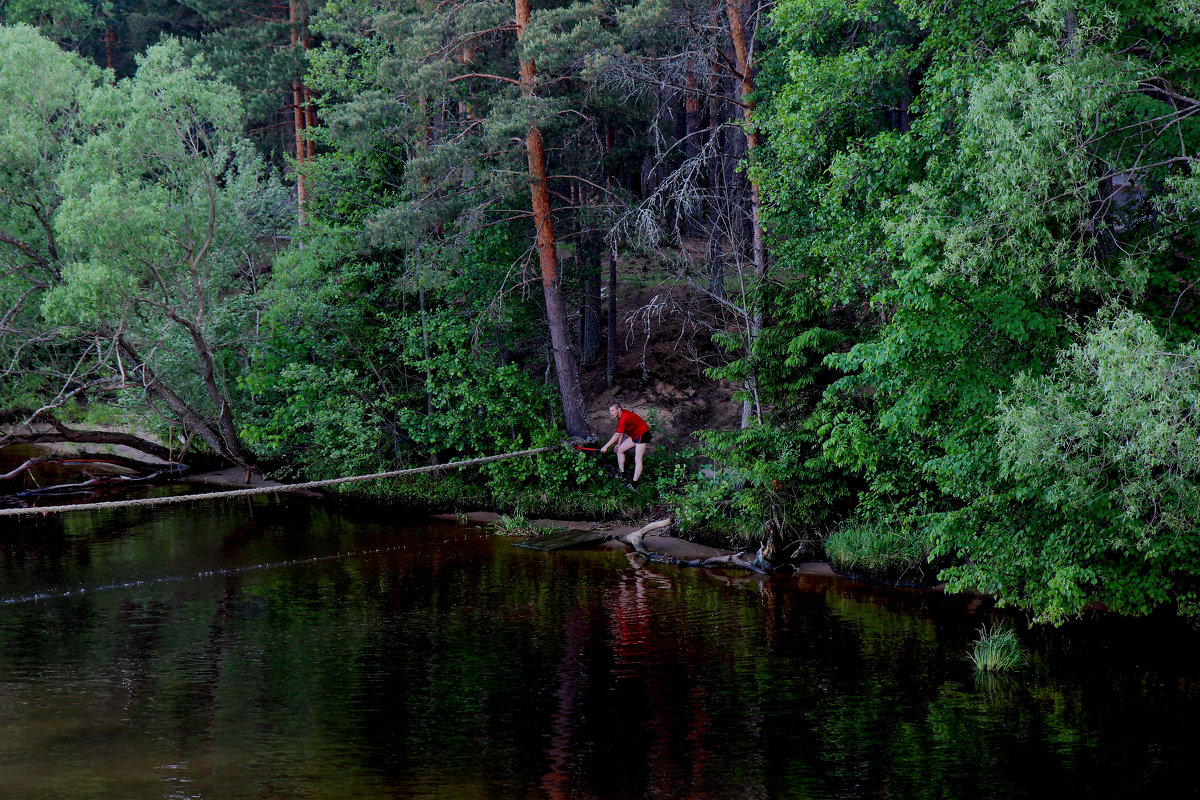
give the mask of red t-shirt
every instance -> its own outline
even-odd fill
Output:
[[[619,416],[616,432],[623,433],[636,440],[645,434],[649,429],[648,425],[639,415],[627,410],[622,410]]]

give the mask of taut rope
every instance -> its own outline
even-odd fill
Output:
[[[8,509],[0,509],[0,516],[17,516],[75,511],[86,511],[113,508],[158,505],[303,490],[362,481],[399,477],[433,471],[479,465],[518,457],[529,456],[557,449],[557,445],[532,449],[442,464],[378,473],[289,484],[195,494],[54,506]]]

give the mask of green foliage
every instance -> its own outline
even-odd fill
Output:
[[[367,398],[365,384],[353,370],[328,369],[315,365],[291,364],[281,371],[275,388],[283,397],[266,422],[259,425],[249,424],[243,430],[244,439],[263,458],[278,461],[302,442],[314,457],[305,471],[310,479],[316,479],[366,473],[379,466],[378,452],[383,444],[380,417]]]
[[[747,539],[761,538],[766,523],[787,536],[808,536],[844,512],[853,500],[853,485],[827,457],[820,433],[825,414],[809,415],[833,373],[821,365],[825,355],[844,342],[844,335],[823,326],[823,314],[810,293],[795,286],[769,293],[772,319],[755,340],[750,356],[732,360],[727,366],[707,370],[711,376],[739,383],[754,375],[759,398],[765,410],[764,420],[737,431],[700,431],[704,460],[710,464],[680,498],[679,518],[682,528],[721,529]],[[735,338],[723,335],[716,340],[727,348],[745,347]]]
[[[538,535],[541,531],[537,526],[533,525],[522,514],[516,513],[511,515],[502,515],[491,525],[497,534],[512,537],[529,537]]]
[[[62,198],[57,186],[57,176],[69,154],[85,140],[90,132],[81,117],[81,108],[104,78],[100,70],[63,51],[28,25],[0,26],[0,101],[6,109],[0,120],[0,228],[0,295],[4,300],[4,323],[0,328],[0,351],[10,376],[0,383],[0,408],[35,408],[56,391],[52,370],[63,335],[49,333],[37,310],[45,287],[51,285],[59,268],[51,219]]]
[[[680,499],[679,517],[682,528],[731,528],[747,540],[761,538],[764,524],[770,523],[789,536],[811,534],[842,512],[852,497],[852,487],[834,470],[822,451],[815,424],[781,427],[766,423],[735,431],[702,431],[703,453],[712,463]]]
[[[82,336],[105,335],[104,331],[123,326],[129,339],[148,350],[167,333],[171,336],[155,366],[176,385],[176,391],[200,403],[210,402],[205,389],[195,384],[195,336],[214,342],[234,342],[244,332],[247,294],[242,270],[259,258],[262,237],[274,231],[286,209],[285,191],[269,174],[241,137],[241,107],[235,90],[215,79],[202,58],[187,58],[180,43],[168,40],[146,52],[135,77],[94,91],[80,111],[92,134],[70,152],[57,181],[64,197],[54,219],[59,246],[70,252],[77,263],[67,265],[43,301],[43,310],[51,320],[73,321]]]
[[[263,269],[264,240],[276,230],[287,207],[286,191],[265,169],[241,136],[242,114],[237,91],[215,79],[203,59],[188,57],[179,41],[167,39],[145,52],[134,76],[112,83],[111,76],[60,50],[29,27],[0,28],[0,55],[7,67],[0,76],[0,98],[14,110],[0,124],[0,156],[7,167],[0,179],[0,294],[6,302],[0,345],[11,371],[22,375],[4,406],[6,412],[52,411],[78,396],[123,407],[152,401],[162,417],[186,422],[187,430],[227,457],[237,449],[230,420],[235,414],[230,388],[245,361],[243,343],[253,329],[255,281]]]
[[[0,6],[0,23],[8,26],[25,25],[37,27],[42,35],[55,42],[77,49],[87,40],[103,28],[107,18],[112,12],[114,3],[107,0],[98,1],[94,0],[8,0]]]
[[[829,463],[865,481],[854,523],[829,541],[832,548],[894,550],[858,533],[887,524],[903,531],[913,550],[939,559],[970,558],[945,572],[954,588],[978,587],[1058,622],[1097,599],[1124,613],[1142,613],[1172,598],[1190,603],[1193,517],[1183,513],[1193,488],[1156,444],[1171,437],[1166,408],[1127,399],[1163,384],[1163,363],[1154,362],[1150,340],[1123,346],[1156,364],[1127,372],[1129,397],[1116,393],[1110,402],[1155,423],[1122,422],[1069,343],[1072,329],[1107,304],[1137,308],[1150,318],[1171,318],[1169,341],[1185,343],[1196,329],[1188,266],[1196,258],[1194,169],[1200,126],[1155,85],[1193,98],[1198,90],[1196,48],[1183,32],[1194,23],[1139,0],[1108,6],[1038,2],[1026,7],[983,0],[962,0],[949,7],[921,1],[844,4],[812,0],[785,0],[771,16],[780,42],[766,58],[771,91],[760,105],[759,119],[770,135],[758,175],[769,200],[782,263],[829,308],[858,314],[860,340],[825,359],[840,373],[820,404],[820,446]],[[1179,545],[1170,569],[1154,547],[1142,560],[1130,520]],[[1112,449],[1083,435],[1088,413],[1100,431],[1114,424]],[[1168,55],[1163,42],[1181,43]]]
[[[1196,535],[1200,526],[1200,427],[1194,410],[1200,405],[1200,351],[1194,343],[1174,353],[1147,321],[1127,311],[1102,314],[1083,339],[1063,352],[1058,368],[1047,377],[1020,376],[998,411],[1001,495],[980,500],[946,517],[939,526],[938,551],[969,556],[971,561],[945,571],[953,588],[982,587],[1055,623],[1082,611],[1088,602],[1100,602],[1121,613],[1145,613],[1168,603],[1189,614],[1195,611],[1200,549]]]
[[[265,325],[269,333],[243,386],[256,397],[256,409],[246,429],[247,439],[282,473],[312,477],[408,467],[558,444],[561,438],[555,394],[540,378],[515,362],[504,363],[505,354],[543,347],[539,339],[529,339],[531,309],[517,301],[493,305],[491,314],[472,310],[487,307],[523,248],[515,226],[496,226],[465,237],[461,249],[441,251],[447,261],[438,272],[410,262],[401,266],[363,246],[353,231],[311,224],[304,233],[305,246],[288,253],[277,263]],[[486,507],[599,516],[627,511],[632,504],[623,488],[604,480],[594,457],[579,451],[560,449],[531,458],[508,460],[466,470],[381,484],[355,485],[349,492],[439,507]]]

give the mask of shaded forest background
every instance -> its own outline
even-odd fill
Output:
[[[842,570],[941,577],[953,589],[979,588],[1056,623],[1098,602],[1121,613],[1200,609],[1200,267],[1200,10],[1191,0],[660,0],[583,2],[338,0],[267,3],[8,0],[0,8],[0,236],[0,409],[8,426],[0,443],[121,443],[166,460],[209,457],[287,477],[323,478],[514,450],[604,431],[610,399],[644,413],[661,435],[643,487],[630,493],[578,450],[373,490],[389,499],[605,516],[668,504],[686,531],[770,544],[782,558],[826,553]]]

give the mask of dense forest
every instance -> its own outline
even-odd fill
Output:
[[[776,545],[779,558],[824,555],[850,573],[936,577],[1060,623],[1096,603],[1120,613],[1200,612],[1200,9],[1193,0],[519,0],[309,0],[236,4],[205,0],[9,0],[0,4],[0,410],[6,424],[0,443],[120,443],[167,460],[214,459],[290,479],[332,477],[516,450],[607,432],[609,399],[641,412],[659,432],[641,488],[627,490],[589,453],[572,449],[369,489],[387,501],[607,516],[667,505],[687,532]]]

